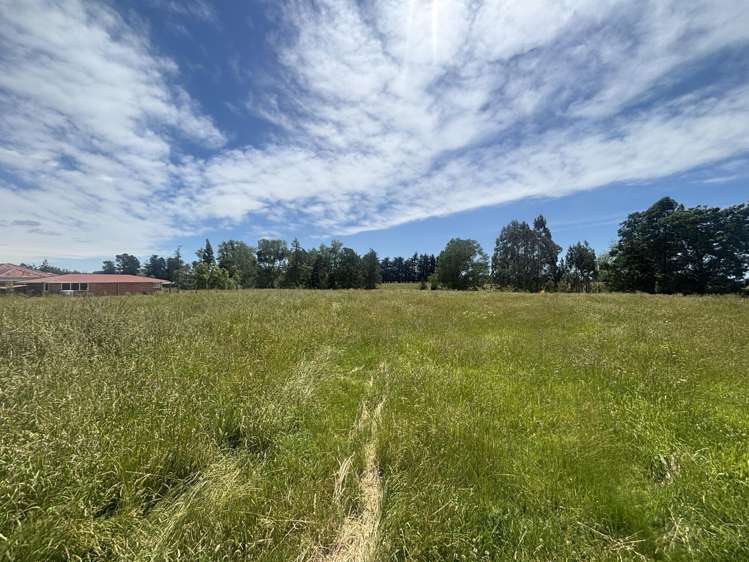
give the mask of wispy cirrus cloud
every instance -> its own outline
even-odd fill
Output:
[[[148,42],[110,9],[76,1],[65,1],[52,4],[45,2],[3,2],[0,35],[0,165],[6,173],[0,176],[0,217],[12,220],[23,219],[44,223],[44,232],[27,230],[16,224],[4,229],[3,237],[13,256],[83,256],[110,253],[122,247],[145,252],[157,242],[181,232],[173,216],[162,214],[163,199],[169,197],[178,168],[173,159],[175,138],[183,137],[216,149],[225,143],[223,135],[184,90],[172,82],[177,72],[174,62],[154,55]]]
[[[749,91],[747,79],[727,81],[718,91],[710,84],[678,86],[710,56],[725,49],[747,49],[749,22],[746,8],[732,2],[480,2],[422,1],[361,4],[343,1],[289,4],[283,12],[295,39],[278,47],[283,65],[282,97],[256,97],[255,112],[287,130],[286,139],[265,149],[232,150],[205,164],[205,179],[194,197],[211,215],[239,218],[278,204],[303,215],[316,227],[338,233],[353,233],[531,196],[561,195],[610,183],[663,176],[749,151]]]
[[[649,180],[740,157],[749,151],[749,63],[736,62],[733,72],[705,73],[731,53],[738,62],[749,54],[749,12],[741,3],[720,0],[683,2],[543,1],[512,3],[493,1],[425,0],[285,2],[278,4],[273,49],[279,63],[272,76],[248,80],[246,111],[274,126],[275,133],[263,145],[227,146],[226,137],[180,84],[175,62],[155,54],[149,40],[109,9],[71,1],[17,10],[0,24],[3,52],[0,56],[0,166],[9,173],[2,177],[0,219],[41,221],[50,231],[73,232],[63,253],[59,237],[27,232],[20,226],[5,227],[20,255],[98,255],[124,249],[146,252],[160,242],[215,220],[241,222],[260,215],[280,225],[294,221],[315,234],[349,234],[527,197],[558,196],[617,182]],[[201,143],[206,149],[191,154],[181,139]]]

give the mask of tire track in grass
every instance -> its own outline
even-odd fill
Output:
[[[344,520],[333,543],[328,550],[327,554],[318,558],[324,562],[364,562],[372,559],[377,547],[382,500],[382,487],[376,453],[376,432],[386,398],[382,398],[370,416],[365,399],[360,416],[356,423],[356,431],[369,431],[369,438],[364,447],[365,466],[358,482],[363,507],[359,513],[349,513]],[[352,465],[353,455],[342,462],[337,475],[335,485],[336,498],[340,501],[343,493],[343,484]]]

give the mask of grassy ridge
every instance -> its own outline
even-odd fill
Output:
[[[382,493],[375,559],[545,559],[586,558],[737,559],[749,557],[749,477],[749,303],[735,298],[690,298],[629,295],[533,295],[396,290],[368,292],[248,291],[99,299],[5,299],[0,302],[0,559],[315,559],[335,550],[344,521],[365,508],[357,477],[365,471],[366,440],[375,440]],[[362,410],[385,400],[376,432],[361,430]]]

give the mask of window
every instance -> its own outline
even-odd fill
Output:
[[[66,291],[71,290],[71,284],[69,283],[62,283],[61,286],[61,290]]]
[[[46,282],[44,285],[44,290],[46,293],[49,289],[48,290],[48,285]]]
[[[88,283],[80,283],[80,291],[88,291]]]

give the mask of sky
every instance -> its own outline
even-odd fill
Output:
[[[556,241],[565,246],[584,239],[603,252],[616,238],[617,225],[631,212],[641,210],[666,194],[687,205],[723,206],[749,201],[749,3],[733,0],[526,0],[522,2],[481,0],[257,0],[209,3],[205,0],[0,0],[0,262],[50,262],[89,271],[117,253],[170,254],[179,246],[187,257],[205,240],[298,238],[308,247],[337,238],[361,253],[372,247],[382,256],[436,253],[453,237],[477,239],[490,254],[499,229],[513,219],[528,220],[544,213]]]

